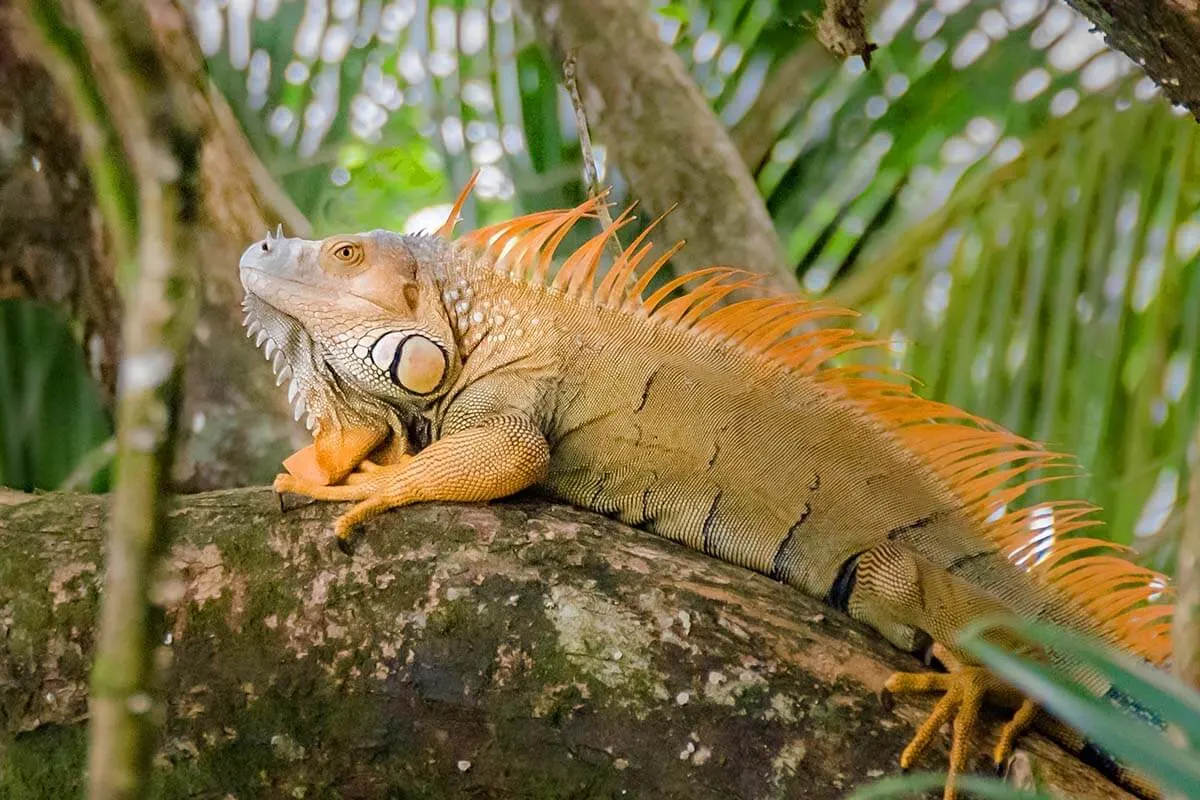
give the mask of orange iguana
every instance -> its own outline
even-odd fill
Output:
[[[647,286],[675,249],[640,270],[652,250],[644,232],[599,276],[605,242],[630,219],[629,211],[554,267],[554,253],[572,226],[595,215],[599,198],[573,209],[537,212],[450,239],[468,184],[443,228],[429,236],[380,231],[309,241],[272,235],[248,248],[240,263],[249,327],[289,388],[298,418],[306,412],[315,442],[288,459],[274,489],[324,500],[358,502],[335,522],[338,541],[346,544],[355,525],[390,508],[422,501],[490,501],[535,485],[544,492],[778,579],[851,614],[908,652],[940,646],[955,672],[892,675],[888,690],[946,692],[900,758],[909,767],[946,720],[955,717],[950,769],[953,776],[967,764],[966,738],[986,693],[1014,695],[957,646],[957,635],[973,620],[998,613],[1045,620],[1096,635],[1158,664],[1169,656],[1171,607],[1161,602],[1167,580],[1122,558],[1110,543],[1080,536],[1093,506],[1075,500],[1019,508],[1018,499],[1036,482],[1028,473],[1061,466],[1065,458],[959,409],[917,397],[904,382],[860,366],[827,366],[828,360],[868,343],[849,330],[822,324],[848,312],[790,296],[718,304],[755,277],[739,270],[716,266],[676,278],[650,293]],[[999,765],[1038,710],[1026,699],[1003,731],[994,755]]]

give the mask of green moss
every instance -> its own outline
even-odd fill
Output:
[[[47,725],[30,732],[20,734],[0,750],[0,796],[8,800],[44,800],[49,797],[63,800],[82,796],[87,742],[86,727],[82,725],[71,727]]]
[[[759,717],[771,707],[772,689],[766,681],[762,683],[748,684],[735,694],[735,708],[754,717]]]
[[[44,554],[13,540],[14,546],[0,549],[0,616],[11,615],[10,633],[4,647],[8,657],[36,669],[49,641],[54,637],[47,632],[59,632],[64,639],[72,629],[85,632],[91,631],[98,606],[98,577],[95,571],[82,571],[65,582],[63,590],[73,596],[82,595],[82,599],[63,603],[57,607],[49,589],[52,577]],[[25,587],[36,586],[35,590],[5,592],[4,587]],[[71,652],[67,649],[62,658],[71,659]]]
[[[488,627],[481,624],[481,615],[475,614],[474,609],[475,604],[469,598],[451,602],[443,602],[428,618],[427,631],[434,636],[442,637],[470,635],[472,628]]]

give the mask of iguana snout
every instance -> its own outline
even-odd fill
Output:
[[[296,302],[326,281],[317,262],[320,242],[284,237],[280,228],[276,233],[268,233],[265,238],[249,246],[243,253],[239,262],[239,273],[244,289],[274,307],[302,320],[302,309],[296,307]]]

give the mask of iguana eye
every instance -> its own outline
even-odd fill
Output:
[[[322,267],[336,275],[348,276],[357,272],[364,264],[366,260],[363,244],[355,239],[333,239],[326,242],[321,248],[320,259]]]

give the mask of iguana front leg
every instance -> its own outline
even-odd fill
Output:
[[[543,477],[549,462],[549,447],[539,428],[525,416],[513,413],[495,415],[448,435],[401,463],[364,472],[348,485],[326,486],[289,474],[279,474],[273,483],[276,491],[303,495],[319,500],[360,502],[335,521],[334,529],[341,548],[347,551],[354,526],[388,509],[423,501],[480,502],[501,498],[531,486]]]

